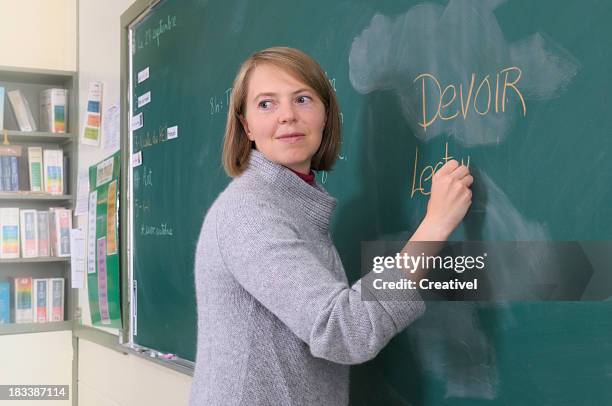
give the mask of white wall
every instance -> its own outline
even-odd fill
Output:
[[[76,71],[76,28],[77,0],[0,0],[0,65],[33,68],[65,70]]]
[[[113,350],[81,339],[79,343],[79,368],[78,385],[80,406],[123,406],[146,405],[150,406],[187,405],[192,377],[174,371],[133,355],[124,355]],[[93,80],[104,82],[103,113],[111,104],[120,104],[120,16],[133,2],[133,0],[79,0],[78,32],[79,36],[78,68],[79,74],[79,118],[82,125],[85,112],[88,83]],[[83,170],[106,157],[109,152],[99,148],[79,145],[79,170]],[[91,325],[87,292],[85,288],[79,294],[79,305],[82,309],[83,325]],[[77,225],[86,230],[87,216],[78,216]],[[114,334],[118,334],[117,330],[103,329]]]
[[[96,344],[80,339],[79,346],[79,406],[128,406],[145,405],[149,406],[162,405],[170,405],[174,406],[187,405],[191,381],[182,374],[132,355],[125,355]]]
[[[72,331],[51,332],[0,336],[0,383],[4,385],[70,385],[70,400],[36,401],[22,401],[16,402],[21,406],[36,406],[42,404],[52,406],[70,406],[73,392],[72,383],[72,362],[73,358],[72,337]],[[0,406],[4,405],[15,404],[14,401],[0,401]]]
[[[63,70],[76,70],[76,34],[77,0],[0,0],[0,15],[2,19],[0,25],[0,65],[16,67]],[[0,336],[0,384],[51,384],[72,385],[72,362],[73,356],[72,335],[70,331],[53,332]],[[71,400],[65,401],[44,401],[49,405],[71,405]],[[40,401],[19,401],[20,405],[39,405]],[[10,401],[0,401],[0,405],[10,404]],[[72,386],[69,393],[72,399]]]

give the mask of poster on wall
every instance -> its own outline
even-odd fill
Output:
[[[100,134],[102,118],[103,82],[95,81],[89,82],[88,90],[87,109],[83,129],[81,136],[81,144],[100,147]]]
[[[120,159],[120,153],[118,152],[89,168],[89,206],[88,210],[87,273],[88,290],[92,325],[116,328],[121,328],[120,283],[120,267],[118,226]]]

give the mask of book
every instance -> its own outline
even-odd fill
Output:
[[[48,315],[47,320],[51,322],[62,321],[64,320],[64,278],[49,278],[48,286],[47,303]]]
[[[2,158],[0,155],[0,192],[4,192],[5,191],[4,186],[4,173],[2,165]]]
[[[39,192],[43,191],[43,153],[41,147],[28,147],[28,163],[30,183],[30,191]]]
[[[28,102],[20,90],[14,90],[6,92],[14,113],[17,123],[19,127],[20,131],[36,131],[36,125]]]
[[[49,316],[48,305],[49,301],[48,299],[49,289],[48,287],[49,283],[49,279],[43,279],[33,279],[32,283],[33,287],[33,297],[34,301],[33,310],[33,321],[36,323],[40,323],[47,322]]]
[[[10,177],[9,181],[10,187],[10,191],[18,191],[19,187],[19,180],[18,157],[16,156],[11,156],[9,157],[10,161]]]
[[[0,130],[4,129],[4,106],[5,92],[5,88],[2,86],[0,86]]]
[[[43,90],[40,95],[40,125],[41,131],[48,131],[54,133],[66,133],[67,113],[67,89],[55,88]]]
[[[19,244],[20,240],[19,233],[20,216],[19,215],[19,208],[0,208],[0,258],[6,259],[19,258],[20,249]]]
[[[32,322],[33,318],[32,282],[32,277],[26,277],[24,278],[14,278],[15,318],[15,323],[28,323]]]
[[[0,156],[0,165],[2,172],[2,190],[6,192],[11,191],[11,165],[9,156]]]
[[[0,281],[0,324],[7,324],[11,322],[11,309],[10,282],[6,281]]]
[[[50,256],[50,246],[49,223],[49,211],[37,211],[38,229],[38,256],[42,257],[46,257]]]
[[[17,158],[18,164],[17,163],[18,169],[18,191],[30,191],[29,170],[28,168],[27,149],[24,147],[21,153]]]
[[[12,144],[10,145],[0,145],[0,170],[1,172],[0,177],[2,188],[1,190],[7,192],[15,192],[19,190],[19,158],[23,154],[23,149],[21,145],[16,145]]]
[[[43,183],[45,192],[53,194],[63,194],[63,150],[47,149],[43,149]]]
[[[64,155],[63,160],[63,174],[70,174],[70,161],[68,155]],[[70,193],[70,191],[69,176],[63,176],[63,183],[62,190],[64,194],[66,194]]]
[[[32,258],[38,256],[38,232],[37,234],[38,224],[37,211],[32,209],[20,209],[21,231],[21,252],[23,258]]]
[[[51,208],[49,211],[49,215],[51,250],[51,255],[58,257],[69,257],[71,252],[70,247],[70,230],[72,227],[72,217],[70,209],[60,208]]]

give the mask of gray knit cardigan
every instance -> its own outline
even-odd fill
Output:
[[[349,365],[362,363],[375,357],[390,339],[423,313],[424,305],[416,292],[406,291],[407,301],[361,300],[361,279],[350,287],[340,259],[330,237],[329,224],[336,202],[319,184],[312,187],[286,168],[268,160],[259,152],[253,149],[247,170],[228,185],[206,214],[197,246],[195,261],[195,279],[198,313],[197,357],[189,405],[348,405]]]

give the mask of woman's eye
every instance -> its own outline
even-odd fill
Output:
[[[258,107],[263,108],[261,109],[266,109],[270,108],[271,104],[272,103],[268,100],[263,100],[265,101],[261,101],[258,103]]]
[[[303,104],[308,102],[312,99],[308,96],[300,96],[296,99],[298,103]]]

